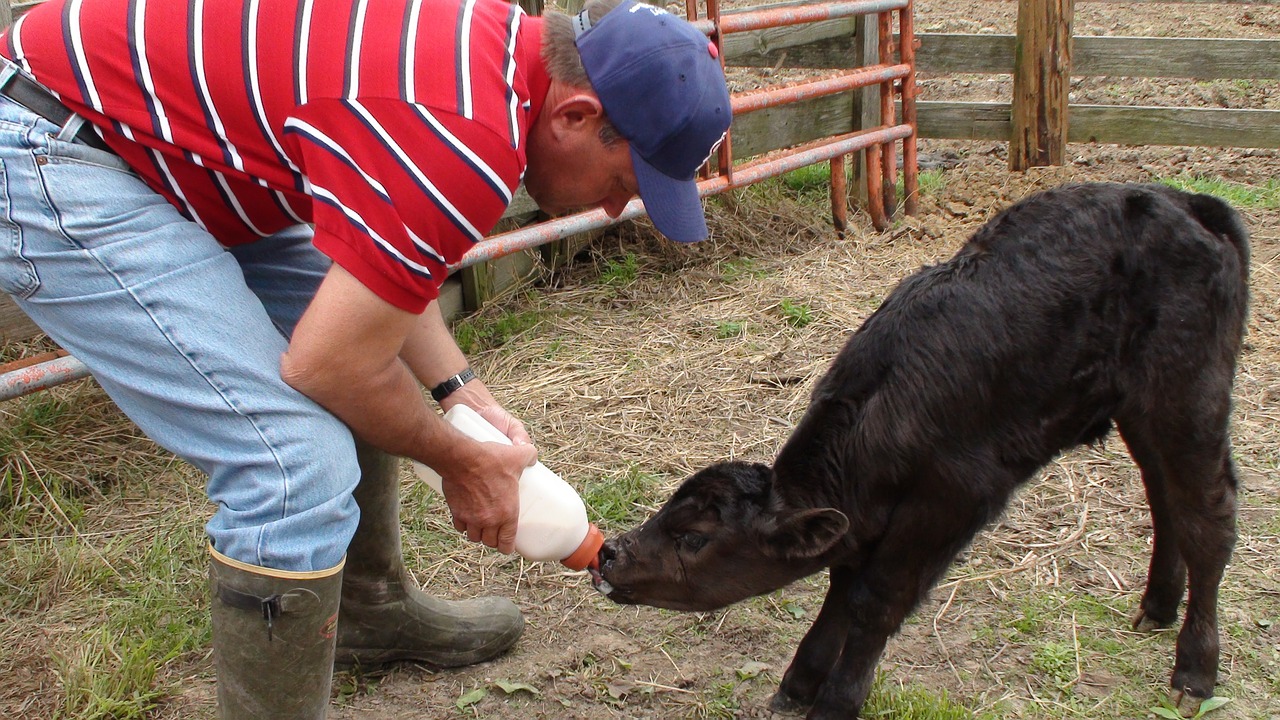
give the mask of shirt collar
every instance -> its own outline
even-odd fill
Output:
[[[541,54],[543,26],[543,17],[527,16],[520,23],[517,47],[517,62],[525,76],[530,106],[528,121],[530,127],[536,120],[544,104],[551,80]]]

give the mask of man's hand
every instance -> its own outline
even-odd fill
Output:
[[[524,469],[535,462],[537,453],[521,423],[503,410],[481,381],[472,381],[446,399],[449,405],[464,401],[513,440],[514,446],[476,442],[454,429],[425,404],[419,381],[431,386],[466,366],[466,360],[454,342],[435,302],[419,317],[385,303],[337,264],[333,266],[298,326],[281,361],[282,376],[288,384],[320,403],[348,424],[357,435],[385,451],[424,462],[442,475],[446,500],[454,516],[454,526],[473,540],[508,553],[512,552],[519,510],[518,481]]]
[[[453,468],[440,469],[445,499],[452,514],[454,527],[474,542],[479,542],[505,553],[513,552],[519,512],[519,479],[524,470],[537,460],[536,449],[530,444],[509,445],[487,442],[477,442],[463,436],[457,447],[461,451]]]

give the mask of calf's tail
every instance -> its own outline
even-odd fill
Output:
[[[1235,248],[1240,260],[1241,268],[1247,279],[1249,256],[1248,232],[1239,213],[1230,205],[1218,197],[1205,194],[1188,194],[1187,198],[1188,210],[1201,226],[1216,236],[1225,240]]]

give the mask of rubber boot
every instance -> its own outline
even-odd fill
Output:
[[[210,577],[213,643],[217,675],[218,712],[220,720],[320,720],[325,717],[330,695],[343,564],[327,570],[312,572],[288,572],[253,566],[228,558],[211,548]]]
[[[408,575],[403,563],[400,532],[398,458],[358,442],[362,478],[354,494],[361,511],[360,523],[349,547],[342,587],[342,620],[338,628],[337,664],[343,668],[355,665],[367,668],[398,661],[414,661],[437,667],[455,667],[489,660],[510,648],[522,633],[524,622],[516,605],[506,598],[490,597],[461,601],[440,600],[424,594]]]

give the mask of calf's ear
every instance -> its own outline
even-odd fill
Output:
[[[833,508],[820,508],[797,511],[780,518],[766,539],[765,547],[769,555],[779,559],[808,559],[820,555],[829,549],[847,533],[849,526],[848,518],[841,512]]]

